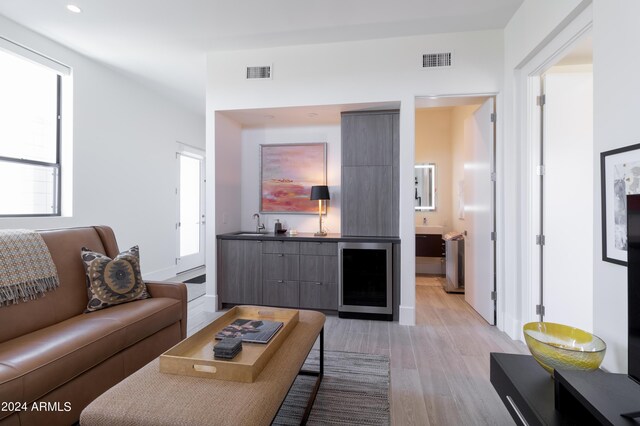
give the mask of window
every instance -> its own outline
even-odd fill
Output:
[[[62,77],[58,71],[34,60],[0,48],[0,216],[60,216],[61,184],[61,93]],[[34,52],[28,51],[33,57]],[[43,57],[43,61],[49,60]]]

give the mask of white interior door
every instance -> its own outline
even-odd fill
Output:
[[[543,291],[544,321],[563,323],[587,330],[592,330],[593,279],[593,234],[594,230],[593,195],[594,172],[593,159],[593,74],[590,66],[574,67],[553,67],[544,75],[544,129],[543,138],[544,150],[543,233],[545,237],[543,249]]]
[[[466,230],[465,245],[465,300],[489,323],[495,326],[495,302],[492,297],[495,287],[495,246],[491,236],[494,229],[494,183],[492,179],[494,152],[494,139],[495,127],[491,117],[494,112],[494,99],[490,98],[482,104],[472,117],[465,120],[465,162],[464,166],[465,226]]]
[[[179,165],[179,184],[177,192],[179,217],[177,225],[178,239],[177,271],[178,273],[204,265],[205,253],[205,226],[204,191],[205,182],[204,165],[204,156],[184,151],[178,153],[177,158]]]

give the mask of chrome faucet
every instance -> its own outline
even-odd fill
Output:
[[[256,213],[253,215],[253,219],[256,219],[256,233],[261,233],[259,232],[266,230],[265,225],[260,223],[260,217],[258,213]]]

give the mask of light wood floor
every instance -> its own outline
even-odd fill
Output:
[[[392,424],[397,425],[514,425],[512,420],[489,381],[489,352],[528,353],[525,345],[515,342],[494,327],[488,325],[464,300],[464,295],[445,293],[440,286],[438,277],[418,276],[416,290],[416,326],[410,327],[388,322],[340,319],[334,316],[328,316],[325,328],[325,349],[330,350],[383,354],[390,356],[391,402]],[[189,303],[188,326],[190,335],[222,314],[204,311],[205,299],[199,298]]]

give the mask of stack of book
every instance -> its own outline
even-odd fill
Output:
[[[221,359],[233,359],[242,349],[242,338],[224,338],[218,343],[214,346],[214,357]]]

